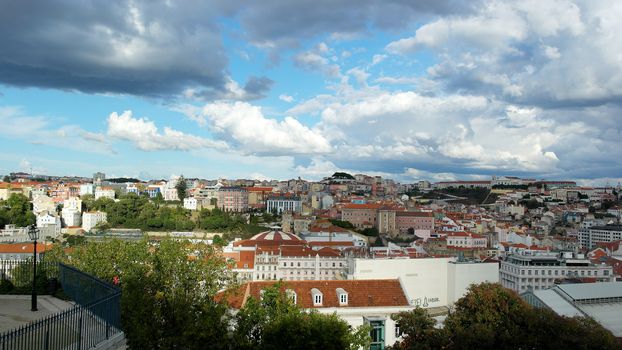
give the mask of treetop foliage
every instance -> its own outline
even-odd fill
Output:
[[[620,349],[620,344],[612,334],[590,318],[571,318],[559,316],[550,310],[533,308],[514,292],[491,282],[470,286],[468,293],[455,304],[455,308],[446,319],[444,328],[438,329],[434,327],[436,322],[422,309],[416,309],[411,312],[403,312],[394,316],[404,334],[402,342],[394,345],[395,349]]]

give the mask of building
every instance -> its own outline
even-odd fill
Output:
[[[85,184],[81,184],[80,187],[80,196],[89,195],[93,195],[95,187],[94,186],[92,183],[87,183]]]
[[[239,187],[221,187],[218,192],[218,198],[217,205],[221,210],[235,212],[246,212],[248,209],[248,193],[245,188]]]
[[[570,317],[590,317],[607,329],[616,337],[622,338],[622,282],[607,282],[601,283],[559,284],[549,289],[541,290],[530,290],[522,294],[521,297],[534,307],[541,308],[548,308],[561,316]]]
[[[97,172],[93,174],[93,182],[98,184],[104,181],[105,181],[106,177],[105,173],[101,172]]]
[[[371,228],[376,226],[378,214],[378,210],[382,206],[379,204],[358,204],[350,203],[344,205],[341,210],[341,220],[350,222],[358,229]]]
[[[4,229],[0,230],[0,242],[5,243],[10,243],[29,242],[30,240],[28,233],[28,227],[18,227],[13,224],[6,224]]]
[[[429,212],[400,211],[399,211],[396,212],[395,222],[396,228],[400,234],[405,234],[416,235],[422,237],[429,236],[434,230],[434,220],[433,213]]]
[[[82,220],[82,227],[85,232],[90,232],[98,224],[102,222],[106,222],[107,218],[107,214],[104,212],[97,211],[95,212],[87,212],[83,213]]]
[[[486,282],[499,282],[499,267],[498,263],[458,262],[453,258],[418,258],[414,259],[402,258],[391,259],[387,258],[366,259],[360,258],[351,258],[348,262],[348,279],[355,280],[382,279],[391,279],[396,278],[400,280],[407,298],[411,305],[427,308],[440,307],[446,308],[454,303],[466,293],[467,289],[471,284]]]
[[[579,243],[581,247],[589,249],[594,248],[598,243],[603,242],[610,242],[617,241],[622,239],[622,225],[587,226],[582,226],[579,230],[578,235]]]
[[[461,248],[478,249],[482,249],[487,247],[487,240],[485,236],[467,232],[451,232],[446,235],[447,247],[450,248]]]
[[[300,233],[301,238],[308,242],[310,246],[315,248],[320,247],[330,247],[341,250],[354,247],[361,248],[367,247],[368,243],[367,237],[349,230],[330,224],[330,222],[327,221],[323,222],[319,222],[311,226],[306,230]]]
[[[470,189],[481,188],[490,189],[492,186],[490,181],[451,181],[449,182],[437,182],[432,186],[436,189],[461,188],[466,188]]]
[[[113,188],[111,187],[105,187],[98,186],[95,190],[95,199],[104,198],[108,198],[114,200],[115,198],[115,192]]]
[[[309,281],[285,281],[281,287],[281,291],[291,299],[293,303],[306,310],[313,310],[325,314],[336,314],[354,328],[367,323],[371,328],[371,349],[382,349],[393,344],[399,339],[400,329],[391,316],[402,311],[409,311],[415,308],[409,302],[405,294],[400,279],[377,279],[372,280]],[[263,290],[273,286],[275,282],[249,282],[244,284],[229,297],[228,302],[231,307],[240,310],[251,297],[259,301],[262,297]]]
[[[299,214],[302,210],[302,203],[300,197],[291,196],[293,197],[282,196],[278,197],[270,197],[266,202],[266,211],[269,213],[274,213],[281,214],[285,211],[291,211]]]
[[[56,238],[60,235],[61,231],[61,218],[55,215],[50,214],[46,212],[42,212],[36,216],[36,225],[40,231],[40,239],[51,238]]]
[[[78,197],[71,197],[63,201],[63,209],[67,209],[74,210],[80,212],[82,211],[82,200]]]
[[[32,259],[34,252],[34,245],[31,241],[27,243],[18,243],[8,244],[6,243],[0,244],[0,264],[5,261],[9,260],[23,260]],[[47,250],[52,248],[52,244],[46,244],[38,242],[37,245],[37,260],[40,260]],[[5,271],[5,269],[0,269],[0,274],[2,273],[1,271]]]
[[[150,198],[154,198],[157,197],[158,194],[162,194],[162,188],[161,186],[151,185],[145,189],[146,193],[148,194]]]
[[[582,280],[594,282],[612,282],[614,278],[612,267],[602,264],[594,264],[583,254],[578,254],[570,252],[555,253],[527,251],[523,253],[510,254],[500,263],[499,278],[502,285],[519,293],[523,293],[531,289],[536,290],[547,289],[564,280]]]
[[[246,189],[248,193],[248,205],[250,208],[263,210],[266,206],[266,201],[272,193],[273,189],[272,187],[247,187]]]
[[[62,221],[66,227],[72,227],[79,226],[81,225],[81,221],[82,215],[81,211],[76,210],[72,208],[63,208],[61,212]]]
[[[36,216],[37,215],[44,212],[55,212],[56,208],[56,205],[53,200],[49,196],[45,195],[41,196],[39,196],[35,197],[32,201],[33,207],[33,212]]]
[[[198,202],[196,198],[192,197],[188,197],[183,199],[183,207],[186,209],[193,210],[197,210],[198,204]]]
[[[338,250],[330,248],[314,249],[305,241],[295,235],[279,231],[267,231],[258,234],[247,240],[241,240],[230,243],[224,250],[225,257],[233,259],[236,265],[234,271],[239,274],[240,279],[257,281],[270,280],[325,280],[344,279],[347,268],[346,260]]]
[[[164,188],[163,193],[163,197],[165,201],[178,201],[179,199],[178,192],[176,188],[170,188],[166,187],[168,188]]]

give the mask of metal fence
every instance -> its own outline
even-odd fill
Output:
[[[78,304],[87,307],[95,306],[91,310],[98,316],[103,318],[112,325],[120,329],[121,327],[119,309],[120,311],[120,298],[121,292],[118,287],[97,278],[89,274],[83,272],[73,267],[60,263],[59,266],[59,278],[63,291],[67,296]],[[108,309],[100,309],[114,306],[116,313],[110,313]],[[101,300],[109,300],[110,304],[95,304]]]
[[[28,259],[20,260],[0,260],[0,280],[8,280],[17,288],[22,288],[24,289],[32,287],[33,271],[33,264],[32,257]],[[40,277],[44,277],[48,279],[57,278],[58,276],[58,264],[54,262],[48,262],[44,260],[37,260],[37,275]]]
[[[120,317],[120,289],[72,267],[59,263],[58,268],[61,284],[64,290],[77,304],[72,308],[47,317],[16,329],[0,334],[0,350],[18,350],[41,349],[49,350],[64,349],[90,349],[121,332]]]

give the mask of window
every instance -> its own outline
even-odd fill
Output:
[[[395,323],[395,338],[397,338],[401,337],[402,333],[401,332],[399,323]]]
[[[293,304],[296,304],[297,302],[297,296],[296,292],[290,289],[287,289],[286,291],[286,295]]]
[[[339,302],[340,305],[347,305],[348,303],[348,293],[342,288],[338,288],[337,287],[336,292]]]
[[[322,293],[317,289],[315,288],[314,287],[311,291],[312,296],[313,300],[314,306],[320,306],[322,305],[323,297]]]

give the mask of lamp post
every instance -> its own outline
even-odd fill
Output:
[[[36,282],[36,273],[37,255],[36,257],[37,249],[37,240],[39,237],[39,229],[35,225],[31,225],[28,230],[28,234],[29,238],[33,241],[33,273],[32,290],[31,307],[31,311],[37,311],[37,303]]]

